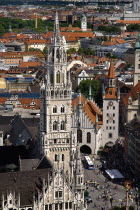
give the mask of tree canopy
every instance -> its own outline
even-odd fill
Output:
[[[89,89],[91,85],[91,90],[92,96],[91,96],[95,101],[98,105],[101,105],[102,101],[102,89],[101,84],[99,80],[92,80],[88,79],[86,80],[82,80],[79,85],[78,87],[78,91],[79,89],[83,95],[87,98],[89,97]]]
[[[140,31],[140,25],[138,24],[131,24],[127,26],[127,31],[131,32],[134,31]]]
[[[80,46],[77,52],[80,54],[91,55],[95,55],[95,51],[90,48],[86,49],[85,49],[81,47]]]
[[[111,25],[105,26],[107,25],[101,25],[98,27],[98,31],[101,31],[111,33],[112,32],[113,33],[117,33],[121,32],[121,31],[120,27]]]
[[[38,19],[38,26],[39,27],[35,28],[35,20],[24,20],[18,19],[14,18],[16,19],[5,17],[1,17],[0,20],[0,35],[4,35],[3,34],[8,32],[9,28],[10,25],[12,27],[10,28],[14,31],[19,31],[21,29],[25,28],[29,28],[34,30],[39,33],[44,33],[46,30],[46,26],[48,26],[48,30],[51,31],[52,31],[54,26],[54,22],[52,21]],[[64,27],[69,25],[66,23],[61,23],[60,21],[60,27]]]

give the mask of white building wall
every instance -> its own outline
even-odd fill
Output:
[[[135,59],[134,72],[134,87],[138,82],[139,80],[140,82],[140,52],[136,51],[135,52]]]
[[[119,115],[119,101],[117,100],[110,100],[104,99],[103,102],[103,129],[104,127],[103,132],[103,146],[108,142],[110,141],[114,143],[115,143],[118,138],[118,131]],[[114,103],[110,106],[110,102]]]

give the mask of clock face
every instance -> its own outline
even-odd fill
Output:
[[[112,122],[114,118],[113,115],[114,114],[109,114],[108,117],[109,122]]]
[[[111,106],[113,106],[113,102],[111,101],[109,101],[108,105]]]

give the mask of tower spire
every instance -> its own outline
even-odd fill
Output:
[[[54,30],[54,34],[55,40],[56,42],[60,41],[60,32],[59,25],[58,12],[56,11],[55,19]]]
[[[108,73],[108,77],[109,79],[113,79],[116,78],[115,73],[113,60],[111,58],[109,71]]]

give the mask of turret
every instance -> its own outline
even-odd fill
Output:
[[[102,90],[102,95],[104,99],[105,96],[105,87],[103,83]]]
[[[12,33],[13,32],[11,28],[11,25],[9,25],[9,31],[7,32]]]
[[[89,87],[89,100],[92,100],[92,95],[91,88],[91,84]]]
[[[98,129],[98,114],[96,112],[96,132]]]
[[[84,196],[84,192],[85,188],[84,183],[84,173],[83,166],[81,160],[80,151],[79,144],[77,144],[76,154],[76,158],[74,159],[76,159],[75,170],[74,174],[75,178],[75,182],[74,187],[77,200],[82,204],[81,201],[83,200]]]

